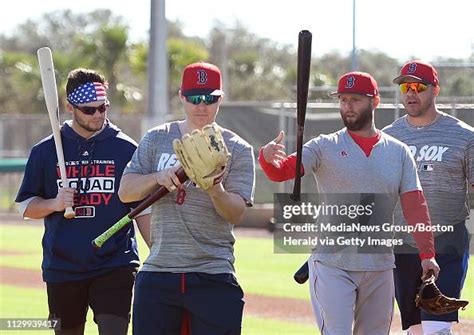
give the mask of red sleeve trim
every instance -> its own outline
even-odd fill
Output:
[[[258,161],[262,169],[266,175],[271,181],[278,182],[294,179],[296,175],[296,153],[286,157],[286,159],[282,161],[278,168],[271,164],[266,161],[263,155],[263,147],[259,151]],[[304,176],[304,168],[305,167],[301,166],[301,175]]]
[[[418,226],[423,225],[429,226],[431,223],[428,207],[423,192],[419,190],[407,192],[400,195],[401,205],[405,219],[409,225],[415,228],[413,235],[418,248],[421,259],[433,258],[435,255],[434,240],[432,232],[424,230],[420,231]]]

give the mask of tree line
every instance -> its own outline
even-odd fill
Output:
[[[132,42],[129,36],[129,29],[123,17],[114,15],[110,10],[96,10],[89,13],[77,14],[67,9],[45,14],[37,20],[29,20],[20,24],[12,35],[0,34],[2,45],[0,52],[0,113],[38,113],[44,111],[40,75],[35,51],[42,46],[49,46],[53,50],[60,101],[64,106],[66,77],[71,68],[88,67],[99,71],[105,75],[109,82],[109,96],[116,112],[143,114],[146,108],[147,94],[147,69],[148,41]],[[181,72],[185,65],[200,60],[209,61],[224,69],[227,101],[295,101],[296,51],[292,45],[282,45],[272,40],[255,35],[238,21],[230,27],[217,21],[206,39],[185,35],[179,22],[168,22],[168,36],[167,45],[169,69],[169,96],[174,100],[171,105],[176,107],[176,93],[180,86]],[[338,78],[342,73],[350,70],[351,62],[349,55],[333,52],[317,57],[313,56],[310,83],[310,87],[326,87],[335,86]],[[359,50],[358,55],[359,70],[372,73],[381,86],[392,86],[391,81],[401,66],[397,60],[383,53]],[[442,83],[441,97],[474,97],[474,76],[467,74],[463,66],[438,67]],[[462,64],[474,62],[474,54],[468,59],[436,59],[436,63]],[[310,100],[327,100],[327,91],[321,89],[310,91]],[[382,92],[382,98],[391,94]]]

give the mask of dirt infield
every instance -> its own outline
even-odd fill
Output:
[[[41,289],[45,288],[44,282],[42,281],[41,272],[39,271],[3,266],[0,269],[0,285],[8,285],[26,288],[30,288]]]

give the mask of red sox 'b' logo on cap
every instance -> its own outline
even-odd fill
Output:
[[[408,74],[415,73],[416,71],[417,65],[416,63],[413,63],[409,64],[407,71]]]
[[[354,76],[350,75],[352,76],[347,77],[346,81],[345,88],[353,88],[355,84],[355,80],[356,80]]]
[[[205,70],[197,70],[198,80],[197,79],[197,84],[203,85],[206,84],[208,79],[207,74]]]

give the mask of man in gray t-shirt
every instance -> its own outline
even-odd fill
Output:
[[[374,196],[373,206],[384,198],[383,221],[379,222],[378,217],[372,218],[377,228],[386,223],[390,229],[395,205],[399,197],[403,201],[409,223],[421,222],[429,226],[429,217],[412,157],[407,146],[375,128],[374,111],[380,101],[377,84],[371,75],[363,72],[348,72],[339,79],[338,90],[333,94],[339,98],[341,116],[346,127],[332,134],[319,136],[307,142],[303,147],[302,160],[305,175],[313,174],[317,181],[318,191],[322,204],[334,205],[333,198],[365,194]],[[391,248],[381,253],[367,245],[362,253],[356,238],[353,242],[330,249],[316,245],[308,262],[311,300],[320,332],[326,335],[377,335],[389,333],[393,310],[394,289],[393,276],[394,259]],[[295,155],[287,156],[281,143],[283,136],[281,132],[278,137],[260,150],[259,162],[267,176],[274,181],[283,181],[295,177]],[[439,269],[434,259],[433,238],[431,232],[415,235],[420,256],[418,263],[425,271],[432,270],[438,273]],[[340,227],[331,215],[321,214],[323,220],[328,217],[335,228]],[[351,232],[347,231],[338,236],[344,238]],[[322,224],[315,237],[322,235]],[[416,211],[425,214],[418,217]],[[368,243],[371,236],[364,240]]]
[[[143,138],[124,173],[119,193],[122,200],[127,202],[141,200],[163,184],[171,192],[152,205],[151,234],[151,251],[136,279],[134,300],[133,319],[134,334],[185,334],[188,330],[192,335],[223,334],[240,334],[244,301],[242,291],[235,277],[234,260],[234,239],[233,226],[241,221],[245,208],[253,204],[255,177],[255,172],[253,148],[243,139],[229,130],[219,127],[226,145],[231,155],[226,167],[222,180],[206,190],[201,189],[191,181],[181,184],[175,173],[179,163],[173,150],[172,141],[214,122],[223,98],[221,73],[217,67],[211,64],[199,62],[187,66],[184,70],[179,94],[186,116],[185,120],[168,123],[150,129]]]
[[[393,81],[400,86],[401,100],[408,114],[386,127],[383,131],[408,145],[416,163],[420,180],[428,205],[432,223],[437,230],[435,234],[436,259],[442,269],[436,284],[445,295],[459,298],[467,271],[469,252],[469,239],[465,221],[469,213],[468,191],[474,183],[474,128],[461,121],[436,109],[435,100],[440,90],[437,71],[431,64],[415,60],[407,62],[402,68],[400,75]],[[395,248],[396,269],[394,270],[397,302],[401,313],[403,329],[409,329],[409,334],[451,334],[451,322],[458,322],[458,312],[442,315],[431,315],[419,310],[415,305],[414,299],[418,287],[421,283],[421,269],[417,261],[416,250],[411,247]],[[406,225],[401,208],[398,206],[395,215],[395,225]],[[413,246],[413,241],[409,235],[400,233],[406,244]]]

